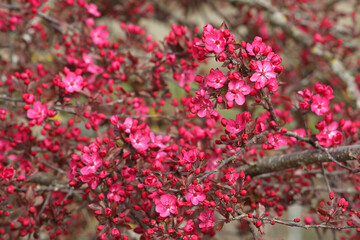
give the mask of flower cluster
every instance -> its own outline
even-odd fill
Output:
[[[211,69],[209,74],[205,77],[198,76],[196,80],[199,84],[200,90],[196,92],[196,96],[192,101],[191,111],[201,117],[210,117],[217,114],[216,110],[213,110],[216,104],[221,104],[225,103],[226,108],[230,109],[234,107],[234,101],[239,106],[245,105],[245,96],[250,94],[256,96],[257,92],[265,88],[272,92],[276,92],[278,88],[277,74],[282,72],[283,68],[280,64],[282,60],[280,56],[274,53],[271,48],[262,42],[262,38],[256,37],[252,44],[243,42],[240,45],[235,42],[234,37],[226,28],[222,31],[214,28],[209,24],[204,27],[204,31],[202,37],[203,47],[199,41],[193,45],[193,56],[199,60],[214,53],[217,60],[227,65],[229,70],[225,75],[220,69]],[[212,98],[217,99],[212,102]],[[246,72],[242,69],[248,69]]]

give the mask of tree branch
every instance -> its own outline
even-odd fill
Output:
[[[284,155],[279,155],[268,158],[263,159],[257,162],[251,163],[244,166],[240,167],[247,175],[254,176],[260,175],[265,173],[276,172],[284,170],[291,168],[296,168],[298,167],[316,163],[328,162],[332,161],[329,157],[327,153],[321,150],[317,149],[310,150],[302,151]],[[360,154],[360,145],[352,145],[350,146],[345,146],[334,148],[329,149],[328,151],[331,155],[334,158],[341,162],[353,159]],[[358,172],[359,168],[354,171]]]

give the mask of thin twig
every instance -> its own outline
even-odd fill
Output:
[[[261,218],[254,216],[253,217],[253,218],[258,219],[264,222],[270,223],[274,221],[276,223],[292,227],[296,227],[308,229],[312,228],[321,229],[333,229],[337,230],[346,229],[351,229],[358,228],[360,227],[356,225],[348,226],[338,226],[322,224],[316,225],[309,225],[305,224],[297,223],[292,220],[283,220],[268,218]]]
[[[329,194],[332,190],[329,182],[324,168],[323,163],[321,163],[321,166],[322,174],[324,178],[324,182],[325,181]]]
[[[248,221],[247,222],[247,223],[249,227],[252,234],[254,240],[257,240],[258,239],[256,235],[255,228],[252,222]]]

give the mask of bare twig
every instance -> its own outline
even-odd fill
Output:
[[[247,223],[249,227],[252,234],[254,240],[257,240],[258,239],[256,235],[256,230],[253,223],[249,221],[247,221]]]
[[[352,229],[360,227],[355,225],[349,226],[336,226],[327,224],[311,225],[303,224],[294,222],[293,220],[283,220],[268,218],[261,218],[254,216],[255,219],[258,219],[264,222],[270,223],[274,221],[276,223],[292,227],[296,227],[308,229],[312,228],[319,229],[333,229],[337,230],[346,229]]]

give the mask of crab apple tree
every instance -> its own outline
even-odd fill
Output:
[[[277,226],[305,229],[321,239],[360,239],[360,146],[359,141],[360,119],[360,62],[358,12],[359,6],[351,1],[278,0],[174,1],[131,0],[127,1],[45,0],[1,0],[0,8],[0,239],[179,239],[198,240],[221,236],[223,227],[233,221],[240,238],[266,239]],[[302,206],[302,212],[290,218],[291,206]]]

